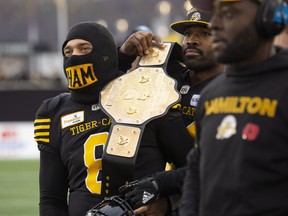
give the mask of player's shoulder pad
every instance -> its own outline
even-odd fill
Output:
[[[56,136],[55,135],[55,134],[51,132],[51,131],[53,127],[51,126],[54,115],[69,99],[70,98],[69,93],[63,93],[51,98],[47,99],[43,101],[36,114],[36,117],[34,123],[34,139],[38,144],[38,149],[41,151],[54,152],[56,147],[51,144],[51,138]]]
[[[51,116],[56,113],[57,110],[64,104],[68,101],[70,97],[70,93],[62,93],[52,98],[47,99],[43,101],[38,110],[36,114],[36,118],[50,117]]]

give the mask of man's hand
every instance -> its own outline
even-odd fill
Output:
[[[119,194],[130,204],[133,209],[135,209],[148,204],[152,203],[157,200],[158,200],[160,196],[159,194],[158,185],[156,179],[153,177],[149,177],[138,181],[131,182],[119,188]]]
[[[168,210],[169,206],[168,202],[169,202],[167,198],[165,197],[163,197],[151,204],[143,206],[139,208],[134,210],[134,214],[137,216],[137,215],[154,216],[163,216],[167,215]]]
[[[153,46],[156,46],[160,48],[164,46],[163,45],[160,38],[156,35],[150,32],[147,32],[140,31],[133,33],[123,44],[120,48],[120,52],[126,55],[131,56],[141,56],[148,55],[151,51],[153,48]]]

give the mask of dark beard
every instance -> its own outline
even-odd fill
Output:
[[[254,26],[250,26],[243,30],[242,32],[235,36],[234,40],[235,42],[229,44],[228,43],[226,48],[221,52],[223,53],[217,53],[216,51],[216,57],[219,62],[226,64],[232,64],[240,61],[244,59],[248,59],[249,57],[254,55],[254,51],[256,50],[259,45],[259,37],[256,32],[254,28],[251,28]]]
[[[187,68],[196,72],[198,72],[205,71],[217,66],[218,64],[214,56],[214,52],[213,49],[212,49],[205,53],[204,54],[201,50],[201,58],[187,58],[184,54],[183,56],[184,62]]]
[[[212,59],[207,59],[207,60],[200,62],[191,61],[187,60],[185,61],[187,68],[190,68],[188,69],[195,71],[193,72],[198,72],[210,70],[212,68],[217,66],[217,63]]]

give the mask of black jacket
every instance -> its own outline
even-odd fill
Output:
[[[288,132],[288,81],[288,51],[283,49],[277,49],[277,54],[263,62],[241,70],[237,70],[232,66],[227,68],[227,72],[220,75],[203,90],[197,107],[196,118],[197,138],[199,146],[200,158],[200,216],[253,216],[257,215],[266,216],[280,216],[288,215]],[[185,199],[194,194],[191,187],[186,187],[183,191]],[[189,206],[185,205],[182,210],[181,215],[189,215]],[[189,169],[187,175],[191,170]]]

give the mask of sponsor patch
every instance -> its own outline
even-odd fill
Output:
[[[84,111],[80,111],[78,112],[72,113],[61,117],[61,125],[62,129],[63,129],[70,126],[80,123],[84,121]]]
[[[193,106],[197,106],[198,102],[200,98],[200,95],[198,94],[194,94],[191,99],[190,101],[190,105]]]

